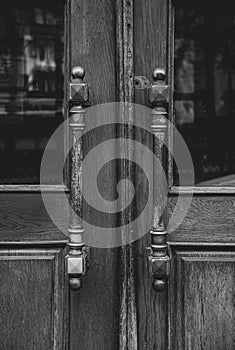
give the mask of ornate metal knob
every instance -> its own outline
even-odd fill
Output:
[[[81,289],[82,285],[82,282],[81,278],[77,278],[71,277],[69,280],[69,285],[72,290],[77,290]]]
[[[166,278],[164,279],[154,279],[152,284],[153,288],[156,292],[163,292],[166,288],[167,284],[167,280]]]
[[[153,278],[153,282],[152,285],[155,291],[160,292],[164,291],[166,289],[169,273],[170,275],[170,259],[168,255],[167,254],[167,249],[166,251],[167,246],[165,243],[166,235],[162,235],[160,231],[159,232],[162,237],[163,237],[164,243],[165,244],[160,244],[156,247],[152,242],[150,253],[148,257],[149,261],[149,267]],[[156,231],[155,233],[155,237],[151,236],[151,240],[153,243],[154,238],[158,239],[160,237],[156,235]],[[153,254],[157,254],[161,256],[158,256]]]
[[[161,68],[156,68],[153,72],[153,78],[154,82],[159,81],[157,80],[161,81],[165,81],[166,79],[166,73],[165,69]]]
[[[169,87],[166,83],[166,73],[165,69],[161,68],[156,68],[153,72],[153,78],[154,82],[151,85],[149,91],[149,99],[150,105],[151,103],[153,107],[159,106],[163,107],[162,106],[166,105],[169,101]]]
[[[72,69],[71,74],[71,78],[72,80],[69,86],[70,86],[70,101],[73,103],[82,105],[86,103],[88,100],[88,85],[83,80],[85,76],[85,71],[83,67],[79,66],[74,66]]]
[[[83,80],[85,76],[85,69],[83,67],[79,66],[75,66],[72,68],[71,75],[71,76],[73,80],[78,79]]]
[[[69,284],[70,286],[73,290],[77,290],[81,288],[82,284],[82,282],[81,277],[85,275],[87,270],[87,254],[85,249],[84,248],[84,243],[78,244],[70,242],[68,244],[70,248],[68,255],[66,256],[67,266],[67,272],[69,276]],[[76,240],[77,239],[81,238],[82,241],[83,239],[83,235],[80,230],[76,230],[78,231],[73,230],[71,235],[71,231],[69,231],[70,233],[70,239],[72,239],[77,236]]]

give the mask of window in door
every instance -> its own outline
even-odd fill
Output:
[[[62,104],[63,99],[64,69],[64,44],[63,1],[47,0],[36,1],[32,0],[9,0],[0,3],[0,121],[0,184],[38,184],[40,176],[40,165],[43,152],[48,140],[56,128],[63,120]],[[48,172],[47,184],[54,184],[58,183],[56,172]],[[63,134],[60,140],[52,147],[51,152],[63,151]]]
[[[235,180],[235,66],[235,10],[227,7],[217,8],[207,3],[204,5],[191,2],[185,7],[176,6],[175,19],[175,37],[174,44],[175,48],[174,63],[175,68],[174,79],[174,102],[176,126],[184,138],[192,155],[195,171],[195,181],[197,186],[235,186]],[[177,171],[174,173],[174,184],[178,185]]]

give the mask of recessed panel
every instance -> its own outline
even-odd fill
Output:
[[[0,302],[1,306],[0,313],[0,349],[22,349],[27,350],[56,349],[60,350],[64,349],[65,338],[63,331],[66,318],[65,314],[66,306],[65,291],[63,283],[64,279],[64,273],[63,268],[64,262],[64,258],[62,250],[44,250],[30,249],[28,245],[24,250],[1,249],[0,254]]]
[[[171,319],[172,329],[171,348],[176,350],[180,349],[184,350],[188,349],[199,350],[203,349],[210,350],[219,350],[223,349],[230,350],[234,350],[235,336],[235,314],[234,297],[235,275],[235,254],[232,252],[205,252],[176,252],[174,259],[175,269],[172,284],[172,296],[171,300],[172,304]]]

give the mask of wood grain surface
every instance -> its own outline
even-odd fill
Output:
[[[125,179],[129,177],[133,180],[133,168],[128,160],[133,158],[134,152],[134,148],[127,140],[133,139],[134,129],[132,125],[134,118],[134,113],[132,104],[134,100],[133,80],[134,72],[134,48],[133,44],[134,26],[133,10],[134,2],[131,0],[127,1],[123,0],[118,0],[116,3],[116,44],[117,62],[116,69],[118,85],[118,101],[126,103],[123,107],[119,122],[123,123],[119,130],[118,137],[125,139],[124,143],[124,147],[120,147],[118,152],[119,157],[123,159],[122,165],[117,171],[121,173],[121,177]],[[123,350],[127,349],[134,350],[138,347],[137,330],[137,320],[136,297],[135,283],[136,279],[134,264],[135,255],[134,244],[129,244],[125,245],[127,238],[130,238],[132,228],[129,224],[127,229],[122,228],[122,233],[123,245],[120,250],[120,256],[119,273],[120,277],[119,284],[120,305],[119,312],[119,350]],[[125,186],[121,200],[122,202],[122,207],[126,207],[126,203],[130,201],[130,189],[128,181]],[[126,213],[125,211],[120,217],[121,226],[125,228],[126,222],[131,222],[132,208]]]
[[[58,230],[58,229],[52,222],[44,206],[42,199],[41,194],[37,193],[1,193],[0,198],[0,244],[5,244],[8,242],[17,244],[24,243],[22,244],[28,243],[39,244],[46,243],[50,244],[55,243],[64,245],[67,241],[66,236]],[[61,215],[58,207],[58,217]],[[64,210],[64,207],[59,209]]]
[[[66,308],[64,264],[64,250],[51,248],[46,250],[29,248],[25,245],[25,249],[21,250],[7,249],[1,248],[0,253],[0,301],[1,305],[0,318],[0,348],[5,350],[18,349],[30,350],[53,349],[64,350],[66,345],[67,339],[65,328],[66,326]]]
[[[205,242],[213,244],[235,244],[235,197],[232,195],[211,196],[205,195],[201,196],[195,196],[192,201],[191,206],[186,216],[180,226],[173,232],[168,237],[170,243],[182,242],[201,243]],[[171,196],[168,201],[168,216],[171,217],[177,200],[177,196]],[[181,219],[184,208],[180,207],[176,212],[176,216],[174,222],[176,222]]]
[[[90,268],[83,280],[83,288],[78,292],[70,292],[70,350],[83,350],[118,349],[119,337],[119,300],[118,249],[92,249],[90,255]],[[86,81],[90,87],[91,93],[89,101],[92,106],[108,102],[115,102],[117,97],[116,74],[116,51],[115,4],[112,0],[93,0],[89,1],[77,0],[71,0],[71,15],[69,33],[71,33],[70,52],[70,66],[79,65],[84,66],[86,73]],[[103,174],[102,182],[108,191],[107,195],[111,196],[116,189],[116,167],[107,167]],[[98,144],[103,137],[101,132],[94,132],[90,140],[86,140],[84,144],[85,149],[93,144]],[[94,126],[100,121],[96,117],[90,126]],[[110,132],[110,136],[115,135],[115,130]],[[102,217],[97,219],[102,226]],[[89,212],[87,218],[89,221]]]
[[[149,1],[145,1],[135,2],[134,11],[134,48],[134,59],[135,75],[146,76],[149,81],[152,81],[152,75],[155,68],[163,68],[167,69],[168,60],[167,45],[168,19],[168,4],[165,0]],[[152,278],[147,263],[147,255],[146,248],[150,245],[149,236],[146,235],[136,242],[136,267],[137,273],[136,291],[137,295],[138,325],[138,348],[142,350],[156,349],[165,350],[167,347],[167,291],[162,293],[156,293],[152,287]],[[147,92],[146,90],[135,90],[135,102],[149,107]],[[150,118],[143,118],[143,128],[149,130],[151,121]],[[137,176],[136,181],[141,187],[145,188],[146,184]],[[151,138],[146,142],[151,148]],[[143,199],[139,197],[138,200],[140,204]],[[151,171],[151,164],[149,164],[150,169]],[[146,138],[146,135],[141,136]]]
[[[198,349],[217,350],[226,349],[230,350],[234,349],[235,340],[234,311],[235,255],[235,251],[228,251],[214,252],[206,250],[200,251],[174,251],[172,257],[172,268],[170,301],[171,309],[171,315],[170,319],[171,325],[171,350],[187,349],[200,350]]]

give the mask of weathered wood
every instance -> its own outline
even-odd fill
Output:
[[[119,0],[116,3],[116,23],[117,69],[117,79],[119,84],[119,88],[117,92],[119,101],[127,103],[121,113],[119,122],[123,124],[119,131],[119,137],[128,140],[133,139],[134,130],[131,123],[134,117],[132,104],[134,96],[133,87],[133,77],[134,73],[133,68],[133,56],[134,52],[133,41],[133,1]],[[119,321],[119,349],[122,350],[128,349],[133,350],[137,349],[137,317],[135,291],[134,247],[131,243],[121,247],[119,272],[120,276],[119,288],[120,298]],[[123,148],[118,149],[118,157],[124,160],[120,170],[122,178],[128,178],[128,176],[133,179],[133,170],[130,163],[124,159],[131,159],[134,153],[133,147],[128,143]],[[130,189],[127,182],[122,200],[123,206],[121,207],[126,207],[126,203],[129,203],[130,193]],[[123,227],[127,222],[131,222],[131,209],[127,214],[123,213],[120,219]],[[131,226],[128,231],[122,228],[123,243],[124,245],[130,236]]]
[[[141,1],[135,4],[134,28],[135,28],[134,41],[134,59],[135,75],[147,77],[148,80],[151,80],[153,70],[157,67],[165,69],[167,72],[167,33],[168,29],[167,20],[167,2],[163,0],[159,0],[155,1],[151,0],[152,1]],[[144,105],[148,105],[146,90],[135,90],[135,102],[140,103]]]
[[[234,270],[234,247],[235,243],[234,226],[235,208],[233,178],[225,177],[202,183],[195,187],[171,187],[168,202],[168,218],[172,215],[179,193],[186,197],[194,192],[194,195],[190,209],[180,226],[168,236],[168,242],[171,248],[171,256],[170,295],[169,293],[170,316],[169,348],[172,350],[181,349],[234,349],[234,305],[233,300]],[[173,63],[174,37],[168,37],[170,48],[171,91],[173,96]],[[183,208],[178,208],[175,221],[182,217]],[[170,184],[172,184],[172,166],[170,166]],[[170,113],[173,115],[173,108]],[[174,21],[172,17],[172,26]]]
[[[157,67],[165,69],[168,76],[167,30],[168,32],[168,5],[167,1],[162,0],[141,1],[136,3],[134,11],[135,15],[134,20],[135,33],[134,38],[134,55],[135,75],[145,76],[148,80],[152,81],[152,72]],[[146,247],[150,246],[149,238],[147,234],[137,242],[138,246],[137,253],[137,292],[138,326],[138,343],[139,349],[167,349],[167,291],[161,294],[157,294],[152,287],[152,278],[147,263],[147,258]],[[146,90],[135,90],[135,102],[147,106],[149,106]],[[142,188],[146,188],[146,184],[137,176],[136,181]],[[149,130],[150,120],[143,120],[143,128]],[[148,142],[149,148],[152,149],[152,141],[150,138]],[[138,198],[139,204],[144,199]],[[151,163],[149,172],[151,173]]]
[[[67,237],[59,231],[57,227],[52,222],[45,208],[40,194],[26,193],[2,193],[0,197],[0,244],[8,242],[19,244],[21,243],[47,244],[58,243],[65,244],[67,241]],[[60,218],[61,212],[64,208],[58,206],[58,218]]]
[[[0,185],[0,192],[42,192],[40,191],[47,192],[68,192],[68,188],[64,185]]]
[[[180,226],[172,233],[168,236],[169,242],[189,242],[196,243],[194,242],[229,243],[235,243],[235,237],[234,231],[235,221],[235,197],[230,195],[224,196],[198,196],[193,198],[191,206],[186,216]],[[168,215],[171,216],[174,209],[177,197],[170,197],[168,201]],[[176,220],[182,216],[181,207],[176,214]]]
[[[226,194],[235,194],[235,187],[227,187],[222,185],[220,186],[210,186],[212,187],[204,186],[198,186],[192,187],[182,186],[180,187],[172,186],[169,193],[174,195],[179,193],[186,194],[200,194],[198,195],[215,194],[219,195]]]
[[[86,80],[91,88],[91,97],[90,101],[91,105],[102,103],[115,101],[116,95],[116,88],[115,84],[116,80],[116,68],[114,63],[115,53],[115,29],[114,4],[110,0],[109,2],[94,0],[88,3],[81,0],[77,1],[71,0],[70,29],[69,27],[70,37],[70,53],[72,52],[70,58],[71,66],[80,65],[84,67],[86,71]]]
[[[119,341],[119,325],[118,306],[119,302],[118,289],[119,278],[118,273],[118,249],[100,249],[92,248],[90,256],[90,268],[83,280],[83,288],[78,292],[70,292],[70,350],[93,350],[105,348],[117,350]],[[71,66],[82,65],[86,71],[86,81],[91,89],[91,93],[89,101],[92,106],[97,104],[116,101],[116,68],[115,64],[116,54],[115,39],[116,35],[115,26],[115,5],[113,1],[109,0],[102,1],[92,0],[88,2],[81,0],[71,0],[70,17],[71,15],[69,31],[71,35],[70,42],[70,58]],[[105,168],[103,175],[103,184],[109,184],[106,193],[111,196],[116,190],[116,170],[114,166]],[[84,141],[84,150],[93,144],[97,144],[102,141],[103,134],[99,131],[92,133],[91,139]],[[86,121],[88,128],[97,125],[100,117],[95,116],[94,120]],[[115,136],[115,130],[110,131],[110,137]],[[102,217],[97,219],[102,226]],[[86,213],[88,221],[90,214]],[[110,184],[110,179],[114,180]]]
[[[166,349],[168,333],[168,296],[166,292],[158,296],[151,288],[151,277],[147,266],[146,253],[145,249],[149,244],[147,236],[138,241],[138,249],[134,254],[132,246],[122,250],[120,262],[118,249],[107,251],[92,250],[91,259],[91,267],[84,284],[83,290],[76,295],[71,295],[71,349],[99,349],[105,347],[112,349],[130,347],[135,344],[136,334],[129,334],[133,331],[131,327],[135,322],[135,314],[129,315],[135,304],[133,291],[137,291],[138,348],[143,349]],[[125,20],[123,16],[124,6],[128,5],[121,0],[115,3],[120,5],[118,7],[115,30],[115,5],[110,1],[105,3],[92,0],[89,4],[82,1],[72,1],[72,24],[71,28],[72,38],[72,64],[84,64],[87,71],[87,80],[93,89],[92,104],[121,100],[130,101],[131,87],[128,85],[132,79],[127,76],[129,71],[131,58],[124,63],[125,54],[124,49],[128,47],[130,42],[120,39],[125,25]],[[161,67],[168,70],[168,82],[173,88],[173,17],[167,17],[173,13],[165,0],[142,2],[135,5],[134,14],[134,25],[135,29],[134,44],[134,57],[135,75],[145,75],[149,80],[155,67]],[[169,237],[169,242],[172,246],[192,244],[199,250],[199,245],[204,245],[210,242],[214,245],[214,249],[219,249],[221,244],[234,245],[233,198],[228,196],[219,199],[214,195],[209,199],[203,196],[195,198],[183,225]],[[203,280],[210,279],[206,274],[207,261],[201,260],[198,274],[189,262],[186,272],[197,286],[199,274],[203,275]],[[224,282],[214,261],[210,265],[211,274],[221,287]],[[193,325],[197,337],[199,328],[195,326],[194,319],[189,317],[195,314],[195,308],[190,305],[184,305],[187,317]],[[147,105],[146,93],[143,89],[135,92],[135,102]],[[231,306],[231,294],[227,303],[222,299],[222,291],[220,296],[210,299],[227,307]],[[218,188],[210,189],[206,188],[196,190],[200,193],[210,192],[219,194]],[[227,276],[234,270],[225,261],[224,271]],[[173,209],[175,198],[171,197],[169,201],[169,215]],[[172,284],[176,283],[176,277],[181,281],[184,276],[172,274]],[[171,119],[173,116],[172,88],[169,112]],[[188,278],[187,285],[190,293],[194,292],[194,287]],[[135,268],[135,262],[137,276],[135,280],[131,279],[135,272],[127,270],[131,267]],[[106,175],[110,179],[115,172],[110,168]],[[117,297],[118,282],[121,286],[121,295]],[[115,190],[115,180],[111,186],[110,193]],[[143,120],[143,127],[148,127],[148,120]],[[129,262],[131,257],[135,259],[134,264]],[[102,140],[102,136],[97,134],[97,140]],[[228,191],[224,186],[220,193]],[[123,276],[117,278],[122,270]],[[121,269],[117,266],[121,261]],[[229,189],[230,194],[235,192]],[[121,319],[118,311],[121,310]],[[117,81],[118,88],[114,86]],[[133,6],[131,1],[128,6]],[[117,66],[113,63],[117,60]]]
[[[56,349],[65,350],[67,341],[66,330],[66,304],[64,264],[64,252],[60,249],[31,249],[26,246],[24,250],[17,250],[8,247],[7,249],[1,248],[0,253],[0,301],[1,305],[0,318],[0,326],[1,330],[0,341],[0,349],[23,349],[27,350],[36,349]]]
[[[231,251],[225,252],[216,252],[210,251],[210,246],[201,251],[179,251],[177,250],[172,252],[172,267],[174,271],[171,277],[172,281],[170,294],[171,314],[170,323],[171,321],[171,350],[186,349],[214,349],[218,350],[223,349],[234,349],[235,336],[234,301],[235,253]]]

